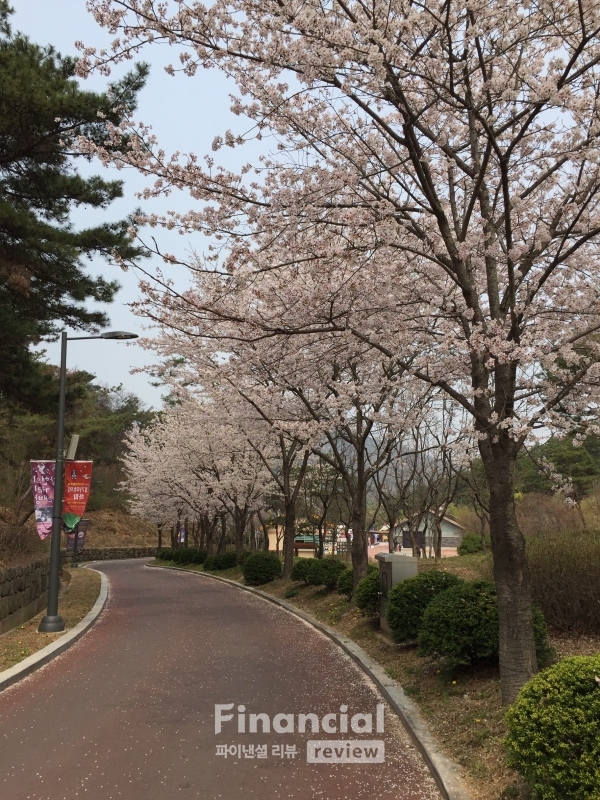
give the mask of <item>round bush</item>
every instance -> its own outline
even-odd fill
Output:
[[[231,569],[237,565],[237,558],[236,553],[232,551],[229,551],[224,553],[217,556],[217,569],[222,570]]]
[[[416,639],[418,635],[425,610],[434,597],[452,586],[457,585],[463,581],[455,575],[437,570],[423,572],[412,578],[407,579],[393,586],[389,592],[387,608],[387,621],[395,641],[400,642]]]
[[[345,568],[338,577],[337,588],[338,593],[344,595],[349,599],[351,598],[353,590],[353,568]]]
[[[338,577],[337,586],[338,593],[345,595],[349,600],[352,596],[353,588],[353,570],[351,567],[347,567],[342,571]],[[373,564],[374,563],[369,562],[368,567],[368,574],[372,572],[378,573],[378,567]]]
[[[320,559],[311,559],[312,562],[309,567],[307,573],[307,584],[315,586],[324,586],[330,590],[336,588],[338,577],[346,568],[344,563],[332,557]]]
[[[241,555],[237,557],[237,565],[243,567],[247,558],[251,555],[251,551],[244,551]]]
[[[536,800],[600,800],[600,655],[586,657],[578,656],[567,658],[537,675],[523,687],[516,701],[505,716],[509,732],[505,741],[510,765],[515,768],[532,787]]]
[[[170,548],[162,548],[157,554],[157,559],[165,561],[172,561],[173,550]]]
[[[205,560],[203,565],[205,570],[210,571],[212,571],[216,569],[215,565],[215,561],[218,557],[214,555],[211,556],[207,556]]]
[[[364,616],[375,616],[379,614],[379,603],[380,583],[378,571],[371,571],[357,584],[355,598],[357,606]]]
[[[459,556],[473,554],[483,551],[481,537],[473,533],[466,533],[463,537],[457,548],[457,552]]]
[[[245,582],[249,585],[257,586],[265,584],[277,578],[281,577],[282,567],[280,559],[275,553],[262,551],[253,552],[246,560],[243,569]]]
[[[308,584],[308,571],[312,563],[318,559],[308,558],[296,558],[294,561],[291,574],[291,579],[294,581],[303,581]]]
[[[443,657],[450,667],[473,664],[486,661],[497,661],[499,650],[499,625],[495,585],[486,581],[464,581],[438,594],[431,601],[424,612],[418,638],[419,651],[424,655]],[[545,663],[551,651],[547,641],[547,629],[540,610],[534,607],[533,618],[537,655],[540,663]]]

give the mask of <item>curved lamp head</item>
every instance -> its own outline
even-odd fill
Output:
[[[138,338],[138,335],[134,333],[123,331],[110,331],[99,334],[100,338],[121,340],[132,339]]]

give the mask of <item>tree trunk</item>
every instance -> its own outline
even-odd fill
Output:
[[[238,557],[242,555],[244,547],[243,539],[246,526],[246,515],[242,512],[236,512],[234,519],[235,552]]]
[[[158,538],[158,545],[157,547],[159,554],[162,549],[162,530],[163,526],[161,522],[157,524]]]
[[[250,525],[250,551],[254,553],[257,549],[256,531],[256,527],[254,517],[251,518]]]
[[[187,517],[186,517],[184,521],[184,547],[188,549],[189,543],[189,521]]]
[[[355,498],[353,498],[351,524],[353,533],[352,546],[353,590],[355,590],[360,580],[367,575],[368,567],[368,543],[366,525],[366,487],[361,480],[357,489]]]
[[[227,532],[227,522],[224,514],[221,518],[221,533],[218,544],[217,550],[217,554],[222,554],[225,550],[225,543]]]
[[[514,498],[514,472],[517,450],[505,435],[500,442],[492,444],[487,440],[479,443],[490,490],[490,526],[494,573],[498,602],[500,645],[500,672],[503,704],[509,704],[514,701],[520,689],[537,672],[537,663],[532,618],[532,605],[530,579],[525,550],[525,540],[518,526]]]
[[[296,502],[292,499],[285,499],[285,515],[283,545],[283,552],[284,558],[282,578],[289,581],[292,572],[295,548],[296,522]]]

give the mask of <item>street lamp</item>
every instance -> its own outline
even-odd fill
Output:
[[[63,618],[58,613],[58,599],[60,579],[60,558],[63,482],[64,474],[64,432],[65,410],[67,340],[94,339],[111,339],[122,340],[138,338],[137,334],[121,331],[110,331],[96,335],[68,337],[64,330],[61,334],[61,354],[59,396],[59,407],[57,437],[57,447],[55,471],[55,487],[53,507],[50,562],[48,592],[47,611],[38,628],[39,632],[47,633],[62,632],[65,628]]]

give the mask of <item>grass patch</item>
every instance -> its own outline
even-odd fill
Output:
[[[100,574],[89,569],[79,568],[72,571],[66,570],[72,576],[67,589],[61,592],[59,599],[59,612],[63,618],[67,630],[73,628],[91,609],[99,595],[101,581]],[[37,629],[45,611],[30,620],[0,636],[0,671],[10,668],[60,637],[63,633],[49,634],[38,634]]]

